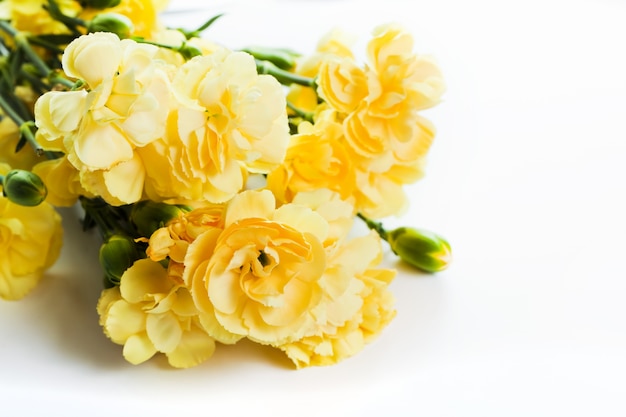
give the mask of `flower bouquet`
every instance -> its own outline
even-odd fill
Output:
[[[379,219],[404,212],[408,203],[403,187],[422,177],[425,158],[434,136],[434,126],[419,113],[439,102],[445,87],[434,60],[414,53],[411,34],[393,23],[375,28],[366,49],[367,63],[358,63],[344,34],[335,30],[321,39],[315,52],[305,55],[284,48],[260,47],[232,50],[206,35],[217,15],[195,30],[167,28],[159,19],[165,0],[0,0],[0,176],[3,192],[0,198],[1,298],[19,300],[31,291],[60,254],[63,230],[56,207],[81,206],[84,230],[96,228],[102,237],[99,259],[105,280],[97,308],[104,333],[123,348],[123,357],[136,365],[161,352],[173,367],[189,368],[210,358],[218,344],[227,345],[245,339],[282,350],[297,368],[333,364],[355,354],[380,333],[395,315],[390,285],[396,271],[381,267],[383,239],[401,259],[426,272],[442,271],[450,262],[450,246],[443,238],[425,230],[404,227],[387,231]],[[353,221],[364,221],[370,233],[354,235]]]

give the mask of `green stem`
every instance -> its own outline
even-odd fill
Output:
[[[368,218],[361,213],[357,213],[357,217],[358,217],[365,222],[368,227],[372,230],[376,231],[383,240],[387,241],[388,236],[388,232],[386,231],[381,223]]]
[[[39,73],[40,77],[46,77],[50,73],[50,69],[48,66],[31,47],[26,34],[22,33],[18,33],[14,38],[16,44],[25,54],[31,63],[32,63]]]
[[[188,40],[195,37],[200,37],[201,33],[207,29],[217,20],[223,16],[223,14],[218,14],[207,21],[195,30],[190,31],[180,28],[178,29],[186,38]]]
[[[54,71],[53,69],[48,75],[48,79],[50,83],[54,86],[55,85],[61,85],[69,89],[74,89],[76,83],[65,78],[65,77],[58,75],[61,73],[58,71]]]
[[[77,27],[86,27],[87,25],[85,21],[81,19],[65,15],[61,10],[55,0],[48,0],[48,4],[42,7],[47,10],[52,18],[62,23],[77,36],[81,35],[80,31],[78,31]]]
[[[51,86],[43,81],[42,79],[38,77],[23,69],[21,69],[19,73],[20,77],[28,82],[32,87],[34,89],[41,95],[46,92],[51,90]]]
[[[0,42],[0,56],[1,56],[5,57],[10,55],[11,52],[7,48],[1,40]]]
[[[308,112],[301,109],[297,107],[292,103],[288,101],[287,102],[287,106],[290,110],[294,112],[295,116],[300,117],[305,120],[311,123],[314,123],[314,116],[312,112]]]
[[[131,37],[132,40],[138,43],[139,43],[156,46],[157,47],[167,49],[173,51],[177,51],[178,47],[170,45],[162,44],[157,42],[146,40],[145,38],[139,37]]]
[[[35,152],[37,156],[42,156],[45,152],[43,148],[37,141],[33,133],[32,128],[35,127],[35,123],[31,120],[20,125],[19,129],[21,134],[27,141],[31,146]]]
[[[32,131],[32,127],[34,126],[34,122],[25,120],[22,118],[6,100],[4,96],[0,95],[0,107],[3,111],[19,128],[20,133],[23,138],[29,143],[39,157],[44,153],[44,149],[40,146],[35,137]]]
[[[38,36],[29,36],[29,39],[28,37],[30,43],[47,49],[51,52],[57,55],[63,54],[63,50],[57,45],[42,38]]]
[[[4,31],[6,33],[11,37],[15,37],[18,33],[18,32],[9,22],[9,21],[0,20],[0,30]]]
[[[9,117],[18,127],[25,123],[25,121],[22,117],[11,105],[7,100],[7,97],[4,96],[4,94],[0,94],[0,107],[5,115]]]
[[[316,84],[315,79],[313,78],[301,76],[281,69],[268,61],[264,61],[256,59],[257,70],[259,74],[269,74],[276,78],[281,84],[286,85],[296,84],[308,87],[315,88]]]

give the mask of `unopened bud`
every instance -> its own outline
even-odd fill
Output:
[[[140,252],[137,248],[136,243],[130,238],[126,236],[117,234],[111,236],[101,245],[99,253],[99,260],[105,274],[105,280],[114,285],[119,285],[121,277],[126,270],[137,260],[141,258]]]
[[[96,9],[101,9],[110,8],[118,6],[121,2],[121,0],[82,0],[81,4],[82,2],[83,7],[91,8]]]
[[[437,272],[446,269],[452,259],[451,248],[448,242],[440,236],[427,230],[403,227],[401,227],[387,233],[387,239],[394,253],[408,263],[422,270],[429,272]]]
[[[139,235],[143,237],[149,237],[158,229],[166,225],[171,220],[191,210],[187,207],[178,205],[171,205],[163,203],[146,200],[134,204],[131,210],[130,218]]]
[[[116,34],[121,39],[126,39],[130,37],[134,29],[134,26],[131,20],[126,16],[115,13],[104,13],[96,15],[88,24],[87,27],[88,32],[92,33],[99,32],[108,32]]]
[[[12,170],[4,177],[2,182],[3,190],[3,195],[13,202],[23,206],[36,206],[45,200],[47,193],[47,189],[40,177],[30,171],[22,170]]]

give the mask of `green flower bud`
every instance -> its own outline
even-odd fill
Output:
[[[296,59],[299,55],[299,54],[288,49],[282,48],[256,47],[250,47],[242,50],[243,52],[247,52],[259,60],[268,61],[272,63],[279,68],[285,70],[289,70],[296,66]]]
[[[178,205],[169,205],[167,204],[146,200],[134,204],[131,210],[130,217],[131,221],[135,227],[139,235],[143,237],[149,237],[158,229],[166,225],[172,219],[191,210],[187,207]]]
[[[112,235],[101,245],[99,253],[99,261],[105,273],[105,279],[114,285],[119,285],[121,277],[123,274],[134,262],[142,257],[133,239],[123,235]]]
[[[20,205],[27,206],[36,206],[45,200],[47,193],[47,189],[40,177],[30,171],[22,170],[12,170],[4,177],[2,182],[3,188],[3,195],[13,202]]]
[[[121,0],[81,0],[80,2],[83,7],[97,9],[101,9],[110,8],[118,6],[121,2]]]
[[[452,257],[450,245],[445,239],[427,230],[403,227],[388,232],[386,237],[394,253],[408,263],[418,268],[427,272],[437,272],[446,269],[450,262]]]
[[[92,33],[99,32],[110,32],[116,34],[121,39],[126,39],[130,37],[134,29],[134,26],[131,20],[127,17],[123,15],[115,13],[103,13],[97,15],[88,23],[87,28],[88,32]]]

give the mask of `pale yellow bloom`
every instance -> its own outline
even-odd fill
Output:
[[[175,277],[182,282],[184,277],[188,275],[184,261],[190,256],[202,257],[206,262],[212,255],[213,248],[198,244],[194,245],[192,250],[198,251],[200,247],[201,252],[189,255],[190,247],[196,240],[213,242],[223,229],[224,221],[224,205],[208,205],[197,208],[169,222],[167,226],[161,228],[154,232],[148,241],[149,245],[146,253],[154,261],[168,260],[168,273],[171,277]],[[215,340],[225,344],[232,344],[244,337],[229,332],[216,323],[215,317],[207,313],[206,308],[199,314],[199,319],[202,326]],[[186,285],[190,285],[187,278]]]
[[[26,207],[14,204],[6,198],[0,195],[0,297],[9,300],[16,300],[22,298],[30,292],[41,279],[45,270],[54,264],[59,256],[62,244],[63,232],[60,216],[51,205],[45,202],[35,207]],[[2,164],[0,170],[4,175],[9,169],[6,165]]]
[[[227,201],[244,187],[247,172],[267,173],[283,162],[289,137],[284,93],[279,83],[271,76],[257,74],[253,58],[248,54],[221,49],[212,54],[196,57],[184,64],[177,73],[173,82],[174,92],[180,103],[167,120],[167,134],[163,141],[159,141],[142,152],[146,166],[150,165],[147,182],[152,198],[170,199],[176,197],[193,201],[206,201],[217,203]]]
[[[322,188],[326,188],[338,192],[345,200],[353,194],[355,183],[354,168],[348,152],[343,141],[343,126],[336,120],[336,114],[332,111],[325,111],[320,113],[314,125],[304,121],[299,126],[299,134],[292,136],[284,163],[269,174],[267,180],[268,186],[281,202],[290,202],[296,193],[306,191],[311,191]]]
[[[421,132],[423,123],[417,113],[438,103],[445,89],[441,73],[432,60],[414,54],[412,37],[400,27],[395,25],[386,25],[375,29],[373,38],[368,45],[368,56],[371,66],[366,69],[368,95],[357,109],[346,118],[346,133],[348,141],[355,152],[372,159],[372,163],[377,164],[377,159],[398,158],[402,161],[415,159],[413,155],[403,158],[402,151],[407,147],[418,147],[423,151],[427,150],[432,137],[423,138]],[[367,141],[360,136],[365,132],[369,133]],[[426,144],[420,145],[412,142],[426,140]]]
[[[145,168],[142,161],[137,152],[134,152],[131,158],[117,163],[113,165],[108,169],[95,170],[81,169],[79,177],[81,186],[90,194],[100,196],[109,204],[116,206],[137,202],[142,198],[145,178]]]
[[[394,270],[374,268],[380,263],[382,256],[380,240],[376,234],[372,233],[370,235],[354,239],[334,249],[329,253],[327,269],[319,282],[323,290],[323,300],[311,312],[316,317],[317,331],[297,340],[279,346],[298,368],[310,366],[332,365],[359,352],[370,341],[377,336],[395,315],[392,293],[387,289],[395,274]]]
[[[158,49],[151,45],[139,44],[131,40],[120,40],[116,35],[109,33],[96,33],[80,37],[68,45],[63,56],[64,71],[69,75],[86,81],[88,89],[68,92],[51,91],[39,98],[35,105],[35,116],[41,144],[48,149],[65,152],[70,163],[80,172],[81,185],[92,194],[101,195],[109,204],[118,205],[136,202],[143,197],[145,170],[143,161],[136,151],[163,136],[170,105],[171,90],[166,68],[153,59]]]
[[[434,137],[434,126],[418,113],[438,103],[445,89],[440,71],[431,59],[417,55],[413,51],[413,40],[409,33],[399,26],[391,24],[376,28],[367,48],[368,65],[361,71],[351,59],[340,59],[329,57],[320,67],[318,91],[331,107],[342,113],[346,144],[356,171],[356,209],[371,217],[382,217],[401,213],[407,202],[402,186],[413,182],[422,177],[425,158]]]
[[[414,182],[423,176],[426,155],[434,138],[434,126],[418,112],[438,104],[445,89],[441,73],[432,59],[414,54],[412,36],[398,25],[390,24],[376,28],[367,47],[368,64],[361,67],[357,64],[350,49],[351,44],[331,35],[321,41],[316,54],[298,62],[296,73],[316,78],[317,90],[308,87],[296,86],[291,88],[287,97],[294,106],[311,113],[314,120],[314,129],[301,121],[304,131],[299,131],[292,141],[285,164],[275,171],[269,179],[270,188],[283,200],[289,200],[294,192],[321,187],[339,190],[331,185],[320,183],[316,176],[322,167],[343,166],[351,171],[351,179],[346,181],[347,186],[341,191],[344,200],[349,189],[355,198],[355,208],[369,217],[378,218],[400,213],[406,208],[407,200],[402,187]],[[333,147],[345,149],[343,158],[338,158],[336,152],[324,151],[323,145],[312,140],[307,141],[301,133],[327,129],[326,112],[335,111],[334,120],[342,125],[342,133],[334,139]],[[315,169],[302,161],[319,161]],[[323,99],[323,103],[318,104],[317,95]],[[331,174],[327,178],[336,178]]]
[[[283,205],[276,210],[274,196],[268,190],[258,191],[245,191],[237,195],[228,205],[225,215],[225,229],[220,233],[203,233],[189,247],[185,261],[184,280],[190,287],[197,306],[204,314],[204,325],[212,336],[217,332],[221,335],[243,336],[263,344],[279,344],[298,339],[311,330],[314,324],[310,312],[311,308],[318,304],[321,294],[319,282],[326,265],[326,257],[322,243],[326,239],[328,228],[326,220],[308,208],[292,204]]]
[[[357,210],[372,218],[380,218],[392,215],[399,215],[407,208],[408,200],[402,186],[415,182],[423,176],[427,153],[434,138],[434,128],[428,120],[418,115],[410,119],[411,125],[405,127],[413,131],[411,138],[406,141],[392,140],[393,135],[388,129],[395,123],[402,124],[401,118],[392,122],[372,117],[365,110],[352,113],[345,122],[347,143],[356,172],[355,203]]]
[[[136,261],[122,276],[119,287],[103,290],[97,308],[100,318],[100,323],[105,333],[113,342],[124,346],[123,351],[124,358],[132,364],[139,364],[149,359],[158,352],[164,353],[172,366],[179,368],[188,368],[199,364],[211,357],[215,349],[215,341],[203,330],[198,321],[198,312],[186,287],[168,275],[167,271],[160,264],[147,259]]]
[[[43,6],[48,4],[48,0],[5,0],[0,2],[0,18],[10,20],[12,25],[18,30],[28,32],[35,35],[42,34],[55,34],[68,33],[66,26],[51,17],[47,10]],[[75,17],[80,12],[81,8],[79,2],[75,0],[56,0],[57,3],[62,13],[66,15]]]

